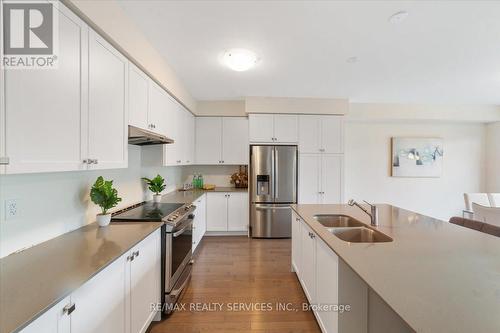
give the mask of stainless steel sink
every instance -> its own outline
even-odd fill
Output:
[[[360,243],[370,243],[389,242],[393,241],[392,238],[376,230],[371,229],[366,227],[351,227],[349,228],[328,228],[328,231],[340,239],[347,242]]]
[[[314,219],[324,226],[328,228],[342,228],[359,227],[363,227],[364,225],[363,223],[349,216],[345,215],[328,215],[314,215]]]

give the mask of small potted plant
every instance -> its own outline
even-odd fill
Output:
[[[146,177],[142,178],[146,183],[148,185],[148,189],[152,192],[154,193],[153,196],[153,201],[158,204],[161,200],[161,193],[166,187],[165,180],[162,176],[158,174],[155,178],[151,179],[147,178]]]
[[[118,192],[113,186],[113,181],[108,181],[104,180],[102,176],[99,176],[94,184],[91,189],[90,194],[91,201],[102,208],[102,212],[97,215],[97,221],[100,227],[105,227],[110,223],[111,219],[111,213],[108,213],[108,210],[116,206],[122,199],[118,196]]]

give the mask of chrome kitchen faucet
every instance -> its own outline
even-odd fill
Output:
[[[370,211],[372,212],[369,212],[363,207],[353,199],[351,199],[347,202],[349,206],[356,206],[359,208],[368,215],[370,216],[371,224],[373,226],[378,226],[378,210],[376,206],[369,203],[370,202],[364,201],[364,202],[370,206]]]

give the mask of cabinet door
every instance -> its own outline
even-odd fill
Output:
[[[228,212],[227,216],[228,226],[228,231],[248,231],[248,217],[249,213],[248,198],[248,193],[241,193],[233,192],[228,194]]]
[[[243,117],[222,117],[222,160],[224,164],[242,165],[248,164],[249,152],[248,129],[248,119]]]
[[[166,117],[166,136],[176,141],[172,144],[163,145],[163,149],[164,153],[163,157],[164,159],[164,165],[168,166],[179,165],[178,161],[179,159],[177,154],[178,150],[176,145],[177,145],[179,140],[178,135],[180,133],[179,126],[180,122],[179,117],[179,105],[171,96],[167,96]]]
[[[10,163],[5,168],[5,173],[55,172],[87,169],[87,164],[82,163],[87,156],[87,148],[88,54],[88,26],[64,6],[59,4],[59,22],[58,26],[59,42],[58,69],[22,70],[1,70],[4,75],[4,81],[1,85],[4,101],[0,106],[2,125],[5,137],[5,151],[0,155],[9,157]]]
[[[284,143],[294,143],[298,142],[298,115],[279,115],[275,114],[274,117],[274,134],[275,142]]]
[[[300,154],[299,159],[299,194],[298,199],[300,204],[318,204],[320,200],[320,176],[321,158],[319,154]]]
[[[65,307],[70,304],[70,297],[68,297],[52,307],[31,323],[19,332],[20,333],[70,333],[70,316],[63,311]]]
[[[342,164],[342,156],[338,155],[331,155],[325,154],[321,156],[321,186],[320,184],[321,192],[321,204],[338,204],[342,202]]]
[[[158,134],[167,135],[167,111],[169,100],[167,92],[160,87],[160,86],[150,79],[149,80],[149,97],[148,120],[148,125],[147,129]]]
[[[300,115],[299,118],[299,153],[317,153],[321,152],[320,141],[321,141],[320,124],[320,117],[313,115]]]
[[[97,163],[90,164],[91,169],[124,168],[128,166],[128,90],[128,60],[95,32],[91,31],[89,35],[89,148],[88,158],[97,160]]]
[[[220,164],[222,160],[222,122],[220,117],[197,117],[196,122],[196,164]]]
[[[228,202],[227,193],[221,193],[207,193],[207,231],[228,231],[228,209],[227,204]]]
[[[302,223],[300,219],[296,213],[292,211],[292,249],[291,262],[293,270],[294,270],[299,278],[300,280],[301,274],[300,258],[301,252],[301,223]]]
[[[152,308],[152,304],[158,304],[160,300],[161,260],[160,249],[161,249],[160,238],[160,230],[157,230],[136,246],[131,252],[137,254],[130,263],[130,318],[131,332],[137,333],[146,331],[153,318],[156,313]]]
[[[267,142],[271,143],[274,142],[274,118],[272,114],[249,114],[249,140],[256,143],[263,142]]]
[[[129,104],[129,123],[130,125],[145,129],[149,129],[148,124],[148,81],[150,80],[145,73],[131,63],[129,61],[129,88],[128,92]]]
[[[316,303],[316,235],[312,231],[306,224],[302,222],[301,229],[301,260],[300,258],[301,266],[301,273],[300,278],[302,286],[305,292],[306,296],[308,300],[311,304]]]
[[[71,299],[77,308],[71,315],[71,333],[94,333],[98,332],[115,333],[122,333],[125,331],[126,311],[126,304],[125,300],[126,290],[126,277],[125,270],[127,263],[126,256],[122,256],[79,288],[72,294]],[[104,241],[103,246],[115,246]]]
[[[206,231],[206,199],[205,195],[196,200],[195,203],[196,209],[194,214],[195,218],[193,222],[193,253],[201,241]]]
[[[320,239],[316,239],[316,286],[317,290],[316,299],[316,304],[338,304],[338,256]],[[319,323],[323,332],[334,333],[338,333],[338,312],[334,311],[318,311]]]
[[[338,153],[343,153],[343,118],[340,116],[322,116],[320,121],[321,131],[321,146],[322,152],[331,154]]]

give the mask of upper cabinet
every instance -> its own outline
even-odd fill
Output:
[[[280,114],[249,114],[249,140],[253,143],[298,143],[298,115]]]
[[[194,154],[195,134],[195,120],[193,114],[177,103],[167,114],[167,127],[169,132],[168,136],[174,140],[174,144],[163,145],[164,156],[163,158],[165,166],[186,165],[192,164],[195,158]]]
[[[128,60],[95,32],[91,31],[89,35],[89,88],[88,127],[89,133],[88,163],[91,169],[121,168],[127,168],[128,162]]]
[[[343,153],[343,116],[323,115],[301,115],[299,118],[299,153],[318,153],[339,154]]]
[[[248,164],[248,120],[244,117],[196,117],[196,163],[209,165],[214,164],[231,164],[235,165]]]
[[[0,120],[4,119],[6,123],[2,125],[0,131],[5,131],[1,139],[0,158],[8,159],[9,163],[5,167],[4,171],[10,174],[19,173],[85,170],[88,166],[82,161],[87,158],[88,130],[87,124],[88,106],[88,28],[85,23],[62,5],[59,8],[59,57],[57,69],[37,70],[0,70],[4,75],[4,82],[0,85],[4,96],[4,103],[0,103]]]
[[[129,62],[129,124],[133,126],[145,129],[149,129],[148,116],[148,93],[149,77],[138,68]]]

